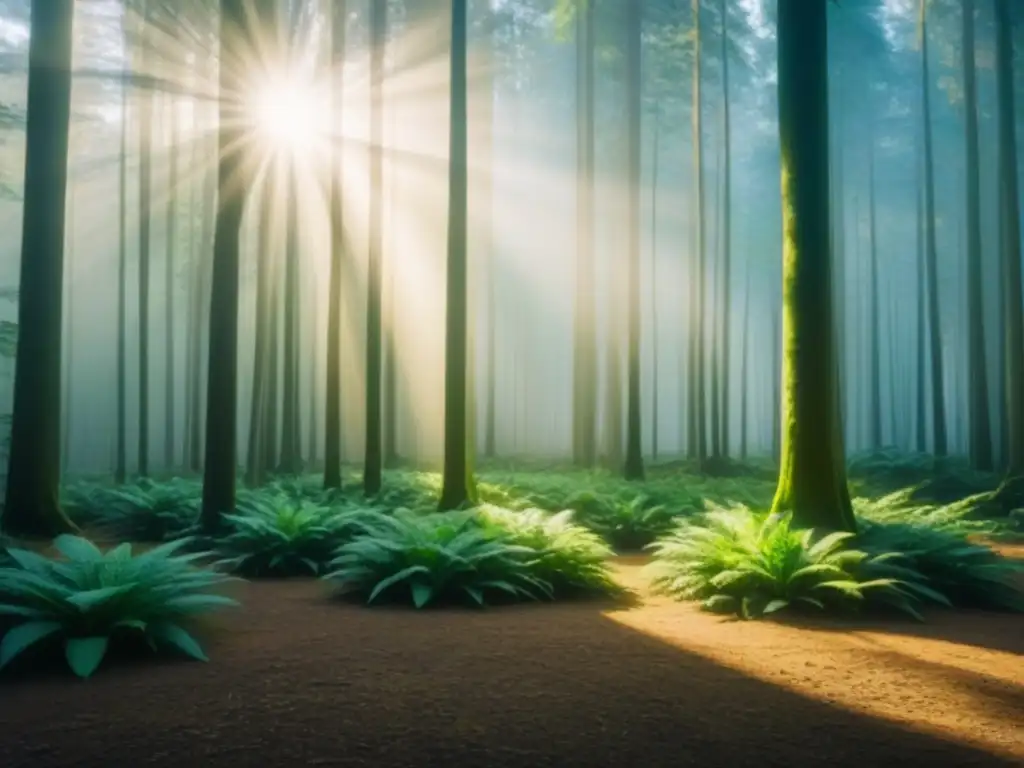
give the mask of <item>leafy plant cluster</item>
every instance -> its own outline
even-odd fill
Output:
[[[369,511],[356,523],[362,531],[338,549],[326,578],[335,584],[339,593],[357,595],[369,603],[387,599],[410,601],[418,608],[440,603],[463,602],[481,606],[494,602],[550,599],[572,593],[616,594],[619,590],[607,561],[612,552],[594,533],[573,523],[570,511],[555,516],[539,510],[526,513],[486,506],[477,510],[424,514],[401,509],[392,515]]]
[[[655,589],[680,599],[700,601],[704,608],[754,618],[786,609],[810,609],[833,612],[879,609],[895,611],[920,620],[924,606],[963,606],[1024,611],[1024,595],[1013,580],[1024,565],[1001,557],[987,545],[972,543],[949,512],[925,514],[911,510],[891,510],[887,520],[860,517],[860,534],[832,533],[818,538],[814,531],[794,529],[788,515],[770,516],[740,506],[711,510],[699,519],[681,523],[672,533],[650,546],[655,558],[649,567]]]
[[[204,553],[182,553],[188,542],[187,538],[140,553],[134,553],[131,544],[124,543],[104,552],[85,538],[67,535],[56,538],[54,546],[61,557],[51,558],[26,549],[11,547],[7,550],[10,561],[0,567],[0,615],[13,624],[0,641],[0,669],[35,646],[58,640],[68,665],[79,677],[88,677],[96,670],[114,642],[125,640],[147,643],[152,650],[172,650],[198,660],[207,660],[201,646],[190,631],[198,616],[224,607],[236,605],[236,601],[214,590],[230,577],[193,565]]]

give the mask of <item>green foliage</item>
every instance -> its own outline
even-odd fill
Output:
[[[614,580],[608,561],[614,553],[598,535],[574,522],[572,510],[567,510],[554,514],[536,509],[517,511],[483,504],[477,511],[478,518],[495,536],[516,546],[528,548],[533,554],[528,565],[532,575],[550,585],[554,596],[582,592],[597,594],[612,595],[619,593],[622,589]]]
[[[96,484],[79,484],[65,489],[63,503],[70,517],[81,525],[94,527],[122,539],[141,542],[159,542],[179,537],[191,531],[197,519],[201,497],[201,484],[197,481],[176,478],[168,481],[141,479],[134,484],[119,486],[111,486]]]
[[[360,524],[362,532],[339,548],[326,577],[337,585],[340,592],[360,595],[368,604],[387,597],[411,599],[416,609],[442,602],[470,602],[482,607],[500,595],[515,600],[537,599],[552,594],[551,586],[531,573],[529,563],[535,552],[527,547],[514,545],[481,526],[473,514],[457,512],[417,516],[404,510],[391,515],[369,512]]]
[[[968,541],[965,535],[947,524],[929,522],[925,516],[915,522],[876,522],[862,519],[859,545],[867,552],[897,551],[902,554],[910,568],[925,577],[930,585],[947,597],[952,604],[960,607],[1024,611],[1024,593],[1014,581],[1018,574],[1024,573],[1024,563],[1002,557],[989,546]]]
[[[220,564],[243,575],[253,577],[274,576],[319,575],[331,560],[337,547],[355,533],[360,512],[295,500],[284,496],[268,496],[264,494],[250,494],[248,498],[240,499],[237,512],[224,518],[230,531],[217,542],[217,549],[227,557]]]
[[[204,662],[207,658],[187,626],[199,615],[238,603],[234,600],[209,591],[229,577],[192,565],[203,553],[180,554],[187,540],[169,543],[140,554],[133,554],[131,544],[124,543],[104,553],[85,538],[67,535],[58,537],[53,544],[63,557],[55,560],[24,549],[10,548],[8,552],[14,563],[0,568],[0,614],[18,619],[17,625],[6,633],[0,645],[0,668],[6,665],[36,643],[52,637],[63,640],[65,658],[76,675],[87,678],[96,670],[115,637],[126,635],[144,639],[152,649],[169,648]]]
[[[888,605],[914,618],[920,618],[919,605],[924,602],[946,603],[945,597],[926,586],[925,578],[900,561],[899,554],[887,553],[872,554],[849,547],[853,534],[835,532],[815,542],[812,531],[791,529],[789,516],[763,516],[743,507],[711,510],[700,521],[683,523],[671,534],[652,545],[654,560],[649,567],[654,589],[681,599],[700,600],[705,609],[734,613],[746,618],[755,618],[786,609],[814,609],[824,611],[849,611],[868,606]]]

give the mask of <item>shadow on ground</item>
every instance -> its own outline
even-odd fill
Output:
[[[209,645],[212,663],[109,666],[85,683],[60,675],[9,681],[1,689],[0,764],[14,768],[198,766],[220,768],[241,766],[468,766],[550,768],[642,766],[848,766],[916,764],[959,766],[1012,766],[1016,761],[816,701],[717,664],[700,655],[677,649],[605,617],[597,604],[510,607],[488,611],[378,611],[342,604],[325,604],[320,586],[309,582],[280,582],[240,586],[245,608],[225,621]]]

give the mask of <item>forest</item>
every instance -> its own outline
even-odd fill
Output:
[[[1015,766],[1024,752],[1024,324],[1018,103],[1024,95],[1024,3],[1019,0],[0,0],[0,762],[17,767],[309,765],[366,766],[890,765],[922,758],[939,765]]]

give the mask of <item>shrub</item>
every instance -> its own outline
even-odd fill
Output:
[[[859,545],[867,552],[898,551],[903,555],[909,567],[923,576],[932,587],[942,593],[954,606],[1024,611],[1024,593],[1013,583],[1016,575],[1024,572],[1024,562],[1014,561],[1003,557],[986,545],[973,543],[954,527],[929,527],[926,522],[894,522],[882,523],[861,519]]]
[[[207,657],[186,627],[197,615],[238,603],[231,599],[208,590],[229,578],[210,570],[193,567],[193,562],[203,554],[179,554],[187,540],[169,543],[137,555],[126,542],[104,553],[82,537],[63,535],[53,543],[64,559],[52,559],[18,547],[7,550],[16,565],[0,568],[0,615],[12,616],[20,621],[0,642],[0,668],[38,642],[58,635],[64,641],[64,656],[76,676],[89,677],[105,657],[112,637],[133,634],[145,640],[152,649],[172,648],[192,658],[205,661]]]
[[[337,585],[340,592],[359,595],[369,604],[386,597],[408,596],[416,608],[447,601],[467,601],[482,606],[501,596],[515,600],[536,599],[553,594],[551,585],[531,573],[528,563],[535,551],[512,544],[484,528],[471,513],[448,513],[419,516],[399,510],[392,516],[377,512],[368,512],[360,523],[361,533],[339,548],[325,578]]]
[[[754,618],[786,609],[848,610],[872,604],[889,606],[920,620],[919,605],[923,602],[947,603],[943,595],[931,589],[920,575],[896,553],[871,554],[848,547],[854,535],[846,533],[832,533],[815,542],[812,531],[791,529],[789,515],[767,517],[739,507],[709,511],[700,521],[682,523],[673,533],[651,545],[655,559],[649,567],[655,590],[682,599],[701,600],[703,608]]]
[[[578,592],[613,594],[621,592],[621,587],[615,582],[607,559],[614,554],[603,540],[593,532],[575,523],[573,510],[567,510],[553,515],[538,509],[518,511],[485,505],[478,509],[478,515],[485,526],[490,527],[496,537],[515,545],[529,549],[532,553],[528,565],[531,574],[551,585],[555,594]]]
[[[297,501],[284,497],[251,496],[240,501],[238,513],[223,517],[230,529],[217,543],[217,550],[226,557],[219,564],[243,575],[252,577],[273,576],[320,575],[340,544],[355,533],[356,512],[345,512],[338,508]]]
[[[119,486],[85,485],[65,492],[70,514],[80,524],[97,527],[120,538],[134,541],[157,542],[173,539],[190,532],[197,520],[201,498],[201,485],[196,481],[181,479],[158,481],[144,479],[129,485]]]
[[[653,503],[647,495],[639,495],[629,499],[602,498],[593,493],[583,492],[569,499],[568,508],[580,510],[577,519],[598,533],[618,551],[639,550],[670,531],[678,517],[665,506]]]

